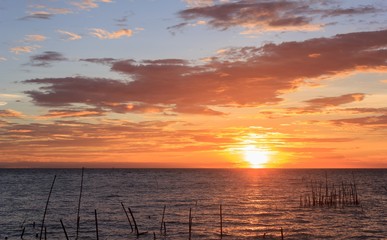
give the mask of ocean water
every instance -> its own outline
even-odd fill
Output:
[[[281,239],[281,227],[284,239],[387,239],[387,169],[331,170],[309,169],[305,170],[289,169],[85,169],[80,214],[80,226],[78,239],[96,239],[95,210],[97,211],[99,239],[137,239],[131,230],[121,203],[131,208],[140,232],[147,232],[138,239],[189,239],[189,212],[191,208],[191,239],[220,239],[220,205],[222,205],[222,223],[223,239],[274,239]],[[24,228],[23,239],[36,239],[36,234],[39,234],[45,208],[52,181],[56,177],[45,218],[45,226],[47,230],[47,239],[66,239],[60,221],[64,223],[69,239],[75,239],[81,175],[81,169],[0,169],[0,239],[20,239]],[[326,184],[332,189],[348,182],[356,183],[359,205],[315,206],[300,206],[300,195],[303,202],[312,182],[321,187],[324,193]],[[164,206],[166,206],[164,220],[166,228],[166,235],[160,233],[161,221]]]

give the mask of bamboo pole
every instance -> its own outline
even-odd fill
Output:
[[[43,216],[41,227],[40,234],[40,240],[42,240],[43,231],[45,218],[49,202],[53,187],[56,179],[56,175],[54,175],[54,177],[49,193],[46,204],[45,209]]]

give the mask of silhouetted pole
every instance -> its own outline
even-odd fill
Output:
[[[222,230],[223,226],[222,211],[222,204],[220,204],[220,239],[224,238],[223,237],[223,228]]]
[[[137,237],[140,235],[136,222],[133,214],[129,206],[128,208],[129,212],[133,220],[135,227],[135,229]]]
[[[164,205],[162,217],[160,231],[160,235],[162,232],[162,231],[164,223],[164,214],[165,216],[166,205]]]
[[[131,232],[133,232],[133,227],[127,212],[123,203],[121,201],[121,205],[124,211],[127,218],[129,224],[131,228]]]
[[[189,214],[189,240],[191,240],[191,236],[192,226],[192,220],[191,213],[191,209],[190,207]]]
[[[95,219],[96,233],[96,239],[99,240],[98,226],[97,211],[95,208]]]
[[[39,238],[40,236],[40,240],[42,240],[43,231],[45,218],[49,202],[53,187],[56,179],[56,175],[54,175],[54,177],[49,193],[45,208],[44,214],[43,216],[41,228],[40,234]]]
[[[62,219],[60,219],[61,225],[65,235],[66,239],[67,240],[69,240],[67,233],[67,232],[63,223]]]
[[[81,181],[80,190],[78,206],[77,217],[77,222],[76,237],[75,239],[77,240],[78,238],[79,229],[80,225],[80,209],[82,193],[83,185],[84,168],[82,168]]]

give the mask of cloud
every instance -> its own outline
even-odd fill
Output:
[[[40,117],[45,119],[48,118],[76,118],[83,117],[100,116],[104,115],[104,111],[103,111],[100,109],[64,109],[60,110],[49,110],[48,114],[46,114]]]
[[[42,35],[37,35],[37,34],[35,35],[26,35],[25,40],[23,41],[30,42],[38,42],[45,41],[46,39],[46,37]]]
[[[52,51],[47,51],[42,54],[35,55],[30,57],[30,65],[35,66],[41,66],[45,67],[50,66],[51,63],[53,62],[66,61],[67,59],[60,53]]]
[[[82,37],[79,35],[71,32],[60,30],[58,30],[56,31],[62,35],[62,39],[68,40],[72,41],[81,39]]]
[[[282,101],[281,95],[302,85],[305,80],[317,82],[320,78],[357,71],[387,70],[385,65],[387,54],[383,49],[387,41],[387,30],[381,31],[353,33],[340,35],[330,38],[319,38],[298,42],[286,42],[279,44],[267,44],[261,47],[232,48],[222,52],[203,64],[180,59],[167,59],[136,61],[132,59],[125,60],[101,59],[88,59],[89,62],[101,63],[110,65],[112,71],[121,73],[127,76],[126,82],[112,79],[78,77],[33,79],[25,80],[24,83],[44,85],[39,89],[26,92],[36,104],[47,106],[69,106],[79,103],[97,107],[101,106],[113,109],[112,105],[144,104],[154,106],[161,106],[176,112],[187,112],[189,106],[191,112],[213,113],[218,116],[222,114],[210,111],[213,106],[234,106],[238,107],[277,103]],[[354,93],[336,97],[315,99],[309,100],[308,104],[321,107],[333,105],[335,106],[364,99],[364,93]],[[319,57],[309,58],[310,54],[319,54]]]
[[[314,22],[323,18],[347,15],[364,14],[374,13],[383,11],[371,6],[362,6],[345,9],[339,9],[333,4],[329,2],[322,5],[318,1],[259,1],[237,1],[229,2],[224,1],[217,5],[212,1],[186,1],[192,8],[180,11],[179,15],[183,20],[188,21],[199,19],[208,19],[208,24],[214,28],[224,30],[233,27],[242,27],[250,30],[244,33],[251,32],[251,29],[262,29],[268,31],[277,30],[290,30],[294,31],[307,30],[317,30],[324,24],[320,23],[318,24]],[[186,21],[171,28],[178,28],[187,25]]]
[[[30,9],[28,15],[20,19],[23,19],[21,20],[36,19],[40,19],[47,20],[51,18],[52,16],[56,15],[60,15],[69,14],[73,12],[70,9],[66,8],[54,8],[44,5],[31,5],[27,7],[31,8]]]
[[[89,10],[93,8],[98,8],[99,6],[97,2],[110,3],[113,1],[111,0],[98,0],[100,1],[92,0],[79,0],[81,1],[72,2],[71,4],[81,10]]]
[[[92,28],[90,34],[100,39],[117,39],[123,37],[131,37],[133,33],[133,31],[129,29],[121,29],[117,31],[113,32],[109,32],[105,30],[96,28],[93,29]]]
[[[35,46],[19,46],[11,48],[10,51],[15,54],[26,53],[30,53],[39,48],[41,47],[37,45],[33,45]]]
[[[213,0],[184,0],[184,1],[188,6],[193,7],[198,7],[211,6],[215,3],[214,2]]]
[[[371,116],[355,118],[349,118],[333,120],[332,121],[334,124],[339,125],[349,124],[356,125],[374,127],[383,127],[383,128],[387,127],[387,115],[380,115],[378,116]]]
[[[285,1],[262,2],[248,1],[239,1],[237,2],[227,3],[209,6],[195,7],[178,12],[180,17],[185,20],[192,20],[204,18],[208,19],[208,24],[213,27],[223,30],[233,27],[240,26],[249,28],[258,27],[266,27],[277,28],[293,26],[297,26],[299,27],[307,25],[311,22],[311,18],[299,15],[299,17],[295,14],[303,8],[307,8],[307,6],[302,6],[301,3]]]
[[[322,107],[327,107],[336,106],[349,103],[362,101],[364,99],[365,95],[366,94],[360,93],[354,93],[350,94],[347,94],[336,97],[326,97],[311,99],[304,102],[308,103],[311,107],[324,108]]]
[[[4,57],[0,56],[0,62],[8,60]]]
[[[22,20],[33,19],[41,19],[45,20],[49,19],[54,15],[50,13],[45,11],[39,11],[37,12],[32,12],[27,16],[22,18]]]
[[[23,116],[22,113],[19,112],[14,110],[8,109],[4,109],[6,110],[0,110],[0,117],[7,118],[19,118]]]
[[[80,0],[82,1],[72,2],[71,4],[82,10],[88,10],[92,8],[96,8],[98,7],[98,3],[97,5],[96,1],[92,0]]]

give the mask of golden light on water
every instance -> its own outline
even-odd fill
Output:
[[[261,148],[257,148],[256,146],[248,145],[250,146],[246,146],[243,150],[244,154],[244,158],[246,162],[248,162],[251,168],[260,168],[265,167],[265,165],[269,162],[270,158],[270,152],[266,150]]]

